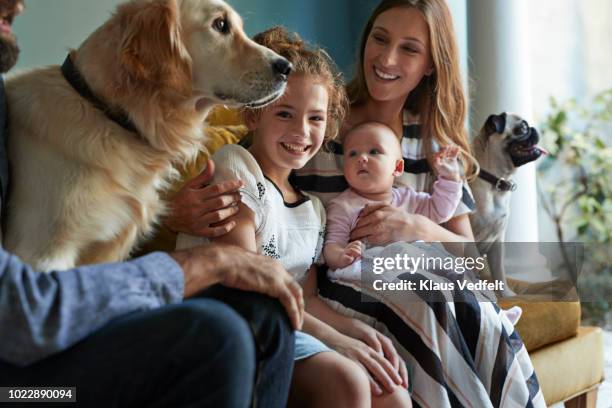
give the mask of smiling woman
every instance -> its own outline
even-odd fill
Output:
[[[389,127],[401,142],[404,171],[397,179],[396,187],[409,186],[420,192],[432,192],[436,177],[433,170],[435,152],[446,147],[459,149],[465,177],[472,177],[476,168],[464,129],[467,105],[460,72],[459,55],[450,11],[445,0],[382,0],[373,12],[363,32],[355,77],[348,87],[351,109],[340,134],[340,141],[353,128],[364,122],[381,122]],[[466,290],[457,291],[454,301],[443,303],[430,303],[420,299],[414,300],[402,292],[379,292],[371,290],[359,280],[349,283],[331,279],[323,267],[319,274],[319,294],[344,315],[358,318],[389,335],[402,356],[414,369],[413,400],[421,406],[451,407],[460,406],[502,406],[509,404],[540,407],[545,405],[532,364],[517,332],[507,325],[507,320],[493,303],[478,303],[476,294]],[[468,215],[476,206],[465,180],[459,205],[449,221],[440,225],[424,217],[386,203],[364,207],[350,235],[350,241],[365,240],[375,247],[398,241],[459,242],[474,241]],[[328,202],[348,187],[343,176],[343,143],[338,143],[328,152],[321,152],[296,174],[295,181],[298,186]],[[416,274],[401,278],[416,284],[425,279],[425,275]],[[370,300],[364,303],[364,294]]]
[[[415,89],[422,78],[431,75],[433,71],[429,33],[426,23],[419,11],[415,8],[401,8],[389,13],[382,13],[373,26],[365,46],[362,66],[360,66],[358,76],[362,73],[371,97],[379,101],[388,101],[399,100],[403,105],[407,93]]]

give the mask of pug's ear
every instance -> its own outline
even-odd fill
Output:
[[[486,135],[490,135],[496,133],[500,134],[503,133],[506,125],[506,112],[498,115],[493,115],[489,116],[485,123],[485,127],[484,125]]]

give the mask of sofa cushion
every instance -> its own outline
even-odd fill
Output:
[[[211,126],[226,126],[241,125],[244,123],[239,109],[224,107],[226,106],[217,106],[211,111],[207,117],[206,122]]]
[[[604,366],[603,334],[601,329],[596,327],[579,327],[577,335],[563,341],[551,344],[530,354],[538,380],[548,406],[574,397],[598,385],[603,380]]]
[[[523,313],[519,321],[515,327],[522,338],[526,348],[530,352],[547,345],[573,336],[577,333],[580,322],[580,315],[581,311],[579,302],[560,302],[542,301],[527,295],[523,295],[510,298],[506,298],[498,300],[498,305],[503,309],[507,309],[513,306],[519,306],[523,309]]]

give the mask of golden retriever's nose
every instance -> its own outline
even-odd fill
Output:
[[[286,77],[291,73],[292,67],[291,63],[287,60],[283,58],[277,58],[272,64],[272,66],[274,73],[280,74]]]

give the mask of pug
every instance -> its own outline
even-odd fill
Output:
[[[536,129],[532,127],[520,116],[504,112],[498,115],[490,115],[484,126],[473,142],[473,153],[481,168],[479,176],[470,184],[476,203],[476,211],[470,215],[470,219],[478,249],[482,255],[487,254],[492,279],[504,282],[504,288],[499,295],[505,297],[514,295],[513,291],[507,287],[504,266],[504,252],[503,243],[509,215],[510,193],[516,189],[516,184],[510,179],[518,167],[536,160],[547,152],[537,145],[540,136]]]

